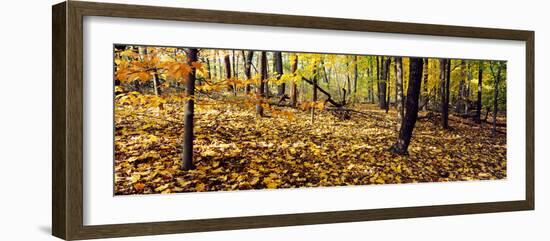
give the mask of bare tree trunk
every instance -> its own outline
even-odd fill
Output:
[[[448,89],[449,89],[447,77],[448,68],[450,65],[450,60],[446,59],[440,59],[440,81],[441,103],[441,121],[442,127],[446,129],[449,127],[448,124],[448,114],[449,96]]]
[[[391,105],[391,97],[390,99],[391,93],[391,89],[390,74],[390,65],[388,65],[387,73],[386,78],[386,101],[385,112],[388,113],[390,105]]]
[[[318,84],[318,78],[316,74],[317,74],[317,63],[315,60],[313,71],[312,83],[313,81],[312,90],[312,102],[316,102],[318,98],[318,90],[317,92]],[[311,110],[311,122],[313,125],[314,121],[315,113],[315,109],[312,105]]]
[[[347,74],[347,86],[346,90],[350,90],[348,92],[350,93],[347,99],[345,98],[344,99],[345,102],[349,102],[346,100],[351,98],[352,94],[351,80],[348,72]]]
[[[219,57],[217,53],[216,56],[218,64],[218,72],[219,70],[218,76],[221,81],[223,78],[223,69],[222,71],[223,66],[222,61],[220,57],[220,55]]]
[[[397,123],[398,123],[397,128],[399,131],[401,124],[404,115],[404,111],[403,104],[404,106],[403,95],[403,85],[402,58],[400,57],[395,57],[396,87],[397,96],[396,96],[397,118]]]
[[[153,85],[154,93],[157,97],[159,95],[158,90],[157,81],[156,76],[158,75],[154,74],[153,77]]]
[[[472,64],[468,63],[467,64],[466,70],[467,69],[466,73],[466,77],[465,94],[464,99],[465,97],[465,114],[468,114],[470,110],[470,100],[471,86],[472,74],[471,65]]]
[[[406,107],[406,112],[401,125],[399,135],[397,142],[389,149],[394,153],[404,155],[408,154],[408,147],[412,138],[412,135],[418,115],[418,103],[420,92],[422,78],[423,62],[423,58],[410,58],[410,71],[407,94]]]
[[[236,72],[236,58],[235,54],[236,54],[235,50],[232,50],[231,61],[232,65],[232,69],[231,74],[232,72],[232,77],[236,77],[237,73]]]
[[[355,100],[357,90],[358,80],[358,59],[357,55],[354,55],[354,84],[353,93],[353,97]]]
[[[500,74],[499,72],[496,82],[495,80],[494,95],[493,106],[494,104],[493,113],[493,125],[492,132],[493,136],[496,136],[497,132],[496,121],[497,123],[498,106],[498,102],[499,82]],[[500,70],[499,71],[500,73]]]
[[[475,118],[477,124],[481,123],[482,95],[482,89],[483,69],[483,61],[479,61],[478,74],[478,82],[477,97],[477,101],[476,120]]]
[[[277,80],[281,80],[280,79],[283,74],[283,66],[282,53],[280,52],[274,52],[274,71],[275,71],[277,76]],[[285,87],[286,89],[285,83],[280,83],[282,84],[279,84],[277,89],[278,89],[277,95],[279,96],[283,96],[285,93]]]
[[[242,53],[244,65],[244,69],[245,75],[248,81],[251,79],[251,68],[254,52],[255,51],[246,51],[246,53],[243,49]],[[251,89],[251,85],[248,83],[245,86],[245,93],[248,94],[249,94]]]
[[[259,116],[263,117],[264,115],[263,111],[263,107],[262,105],[266,96],[265,87],[267,78],[267,59],[266,52],[262,50],[261,55],[261,78],[258,90],[258,93],[257,93],[259,97],[258,102],[256,105],[256,111]]]
[[[156,96],[159,96],[161,93],[159,87],[160,89],[159,77],[157,72],[155,69],[155,72],[152,77],[153,87],[153,91]],[[140,55],[144,56],[150,54],[149,49],[146,47],[138,47],[138,52],[139,50]]]
[[[500,80],[501,76],[501,71],[502,67],[501,67],[500,63],[497,63],[497,67],[496,74],[494,71],[492,65],[490,65],[494,80],[494,85],[493,114],[493,125],[492,132],[493,136],[496,136],[497,132],[496,123],[497,122],[498,106],[499,85]]]
[[[293,80],[291,84],[291,105],[292,107],[296,107],[297,103],[297,97],[298,97],[296,80]],[[298,64],[298,55],[296,54],[294,54],[294,60],[291,64],[291,71],[294,77],[297,70]]]
[[[370,80],[370,83],[368,87],[369,89],[369,97],[370,103],[374,103],[374,82],[375,84],[374,77],[374,72],[375,70],[373,64],[374,64],[374,60],[373,62],[371,58],[370,65],[370,67],[368,71],[368,75]]]
[[[380,109],[386,109],[388,104],[386,98],[387,87],[388,73],[389,65],[391,61],[392,60],[388,57],[386,60],[384,57],[380,57],[381,59],[382,70],[379,82],[379,105]]]
[[[381,74],[380,73],[381,71],[380,58],[383,58],[380,56],[375,56],[376,58],[376,82],[377,88],[376,88],[378,93],[377,94],[379,107],[382,108],[382,105],[380,101],[380,94],[381,96],[380,89],[381,89],[380,84],[380,78]]]
[[[268,64],[269,62],[267,59],[268,52],[266,52],[266,75],[264,87],[265,97],[270,98],[272,97],[270,86],[269,77],[267,74],[268,72],[269,74],[269,68]]]
[[[226,81],[228,81],[229,82],[232,77],[231,71],[231,67],[230,56],[231,55],[227,54],[224,57],[225,71],[225,75]],[[234,91],[234,86],[230,83],[227,84],[228,90],[229,91]]]
[[[460,74],[459,93],[458,112],[464,114],[466,113],[466,97],[465,99],[466,93],[466,78],[467,80],[466,71],[466,64],[465,60],[461,60],[460,67]]]
[[[188,73],[186,85],[186,94],[187,98],[184,109],[184,129],[183,150],[182,163],[183,161],[182,170],[189,170],[194,169],[193,160],[193,139],[194,135],[193,130],[194,108],[194,96],[196,73],[196,69],[192,67],[192,70]],[[193,62],[197,61],[198,49],[187,49],[187,64],[191,66]]]
[[[211,72],[212,74],[211,70],[211,66],[210,61],[208,57],[204,58],[206,59],[207,73],[207,74],[206,78],[208,79],[212,79]]]
[[[422,92],[423,94],[421,95],[424,103],[423,106],[423,111],[427,111],[428,103],[430,99],[428,88],[429,70],[429,58],[424,58],[423,63],[424,68],[423,71],[423,77]]]

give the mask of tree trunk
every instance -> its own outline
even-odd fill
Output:
[[[465,114],[468,114],[470,110],[470,100],[471,88],[472,72],[472,67],[471,63],[467,63],[466,83],[465,94]]]
[[[236,54],[235,50],[232,50],[231,60],[232,66],[232,72],[231,70],[232,76],[230,77],[236,77],[237,74],[236,69],[236,59],[235,54]]]
[[[317,63],[315,60],[314,64],[312,82],[313,82],[312,89],[312,102],[316,102],[318,99],[318,92],[317,90],[318,86],[317,67]],[[312,105],[311,110],[311,122],[313,125],[314,121],[315,113],[315,109]]]
[[[386,113],[388,113],[390,104],[391,89],[390,88],[390,73],[391,59],[389,56],[386,60],[385,65],[385,70],[383,73],[385,76],[384,80],[386,88],[385,92],[386,90],[385,97],[386,95],[385,109]]]
[[[293,80],[291,84],[291,105],[292,107],[296,107],[297,103],[297,97],[298,97],[296,80]],[[298,64],[298,55],[296,54],[294,54],[294,60],[291,64],[291,71],[294,76],[297,70]]]
[[[448,122],[449,109],[450,95],[450,88],[451,82],[450,84],[451,78],[451,68],[452,60],[450,59],[448,59],[446,64],[446,68],[445,75],[446,73],[445,82],[446,82],[445,87],[445,91],[446,97],[445,95],[446,103],[446,116],[445,114],[446,121],[447,125],[446,123],[447,128],[449,127]]]
[[[403,79],[402,73],[403,75],[402,68],[402,58],[400,57],[395,57],[396,87],[397,96],[396,96],[397,118],[397,124],[398,122],[397,128],[399,131],[404,114],[404,110],[403,105],[404,105],[403,96]]]
[[[382,106],[380,100],[380,94],[381,96],[380,89],[380,79],[381,73],[380,75],[381,70],[380,61],[381,56],[376,56],[376,88],[378,93],[377,94],[379,107],[382,108]]]
[[[270,86],[269,78],[268,74],[269,72],[269,68],[268,64],[269,62],[267,57],[268,53],[267,51],[266,54],[266,60],[265,64],[266,78],[264,80],[265,82],[264,87],[265,97],[267,98],[271,98],[272,96]],[[263,63],[262,64],[263,66]]]
[[[218,76],[221,81],[223,78],[223,64],[221,58],[216,53],[216,56],[218,64]]]
[[[261,78],[259,86],[257,93],[258,97],[258,101],[256,105],[256,111],[258,115],[263,117],[264,115],[263,110],[263,106],[262,105],[266,96],[265,87],[266,87],[267,73],[267,59],[266,52],[262,50],[261,55]]]
[[[415,124],[418,116],[418,103],[420,92],[422,78],[423,62],[423,58],[410,58],[410,71],[407,94],[406,107],[406,112],[401,125],[399,135],[397,142],[389,149],[394,153],[404,155],[408,154],[408,147],[410,143]]]
[[[159,93],[157,81],[157,76],[159,76],[155,73],[153,76],[153,82],[154,94],[157,96],[159,96]]]
[[[370,81],[370,83],[368,87],[369,91],[369,97],[370,103],[374,103],[374,69],[375,71],[373,64],[374,64],[374,60],[373,62],[371,58],[370,64],[370,68],[368,70],[368,74]]]
[[[246,51],[246,53],[243,49],[242,53],[244,66],[244,70],[247,81],[250,81],[251,77],[251,68],[254,52],[255,51]],[[248,94],[249,94],[251,89],[251,86],[248,82],[245,86],[245,93]]]
[[[187,98],[184,109],[184,129],[183,150],[182,163],[183,161],[182,170],[189,170],[194,169],[193,161],[193,139],[194,135],[193,130],[194,108],[194,96],[196,73],[196,69],[192,68],[187,77],[186,88],[186,96]],[[197,61],[197,49],[187,49],[187,64],[192,67],[192,63]]]
[[[277,80],[281,80],[280,79],[283,74],[283,66],[282,53],[280,52],[274,52],[274,71],[275,71],[277,76]],[[286,89],[285,83],[281,83],[280,85],[279,83],[277,90],[278,90],[277,95],[279,96],[283,96],[285,93],[285,87]]]
[[[478,74],[478,81],[477,98],[477,102],[476,119],[475,117],[476,123],[480,124],[481,122],[482,101],[482,88],[483,68],[483,61],[479,61]]]
[[[497,132],[496,124],[498,111],[498,102],[499,88],[499,84],[501,76],[501,68],[500,63],[497,63],[497,69],[496,76],[494,72],[493,71],[494,81],[494,90],[493,109],[493,125],[492,132],[493,136],[496,136]]]
[[[449,127],[448,124],[448,113],[449,99],[449,95],[448,91],[449,89],[448,82],[447,77],[448,79],[447,71],[448,73],[448,67],[450,67],[450,60],[446,59],[440,59],[440,78],[441,112],[441,123],[442,127],[446,129]]]
[[[358,80],[358,59],[357,55],[354,55],[354,81],[353,96],[354,100],[356,95],[357,90]]]
[[[423,100],[422,102],[424,103],[423,108],[424,111],[427,111],[428,103],[430,99],[429,93],[428,90],[429,69],[429,60],[428,58],[424,58],[423,63],[424,68],[423,69],[423,77],[422,92],[423,94],[421,95]]]
[[[346,77],[346,88],[343,88],[343,90],[345,90],[349,92],[350,94],[349,96],[351,96],[351,83],[350,74],[349,65],[349,61],[350,61],[348,56],[346,56],[346,61],[345,65],[346,65],[345,71]],[[347,100],[345,96],[342,100],[342,101],[344,104]]]
[[[342,103],[339,103],[332,99],[332,97],[330,93],[323,89],[318,85],[315,85],[316,89],[322,93],[327,97],[326,102],[327,102],[335,106],[336,107],[341,107],[345,105],[345,101],[342,101]],[[302,87],[304,82],[309,84],[313,86],[314,85],[313,81],[310,80],[304,77],[302,77]],[[346,89],[342,88],[342,92],[344,93],[344,98],[341,99],[345,100]]]
[[[379,96],[379,105],[380,109],[386,109],[388,104],[386,98],[387,87],[388,71],[389,65],[391,60],[390,58],[384,59],[384,57],[380,57],[381,59],[382,70],[379,82],[379,88],[378,92]]]
[[[153,91],[156,96],[158,96],[161,94],[160,87],[159,76],[157,72],[157,69],[155,69],[153,76]],[[138,50],[139,54],[144,56],[150,54],[149,49],[146,47],[139,47]]]
[[[385,112],[388,113],[391,102],[391,97],[390,99],[391,93],[391,88],[390,90],[391,84],[391,82],[389,77],[390,75],[390,67],[389,65],[387,70],[386,87],[386,101]]]
[[[466,72],[466,61],[462,60],[460,64],[460,70],[461,70],[460,74],[459,93],[458,112],[459,113],[466,114],[466,87],[466,81],[467,77]]]
[[[204,58],[206,59],[207,73],[207,74],[206,78],[208,79],[212,79],[211,72],[212,74],[211,70],[211,66],[210,61],[208,57]]]
[[[229,82],[232,77],[231,70],[230,54],[226,54],[224,57],[225,73],[226,82],[227,81]],[[234,87],[233,84],[229,83],[227,84],[228,90],[229,91],[234,91]]]

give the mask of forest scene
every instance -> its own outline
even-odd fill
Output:
[[[293,188],[485,180],[506,179],[506,85],[507,80],[506,61],[418,57],[289,52],[282,51],[146,46],[115,44],[113,48],[114,93],[114,195],[121,195]]]

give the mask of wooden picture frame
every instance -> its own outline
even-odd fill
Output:
[[[53,106],[52,121],[53,140],[52,158],[52,231],[54,236],[68,240],[179,233],[302,225],[437,216],[528,210],[534,210],[534,35],[534,31],[483,28],[392,22],[251,13],[115,4],[87,2],[67,1],[53,6],[52,24],[53,28],[52,53]],[[83,224],[83,49],[83,16],[99,16],[218,23],[289,27],[425,35],[524,41],[526,45],[525,54],[526,66],[526,150],[525,163],[526,167],[525,200],[481,203],[358,210],[242,217],[143,223],[121,224],[89,226]]]

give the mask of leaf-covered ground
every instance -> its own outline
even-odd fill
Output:
[[[359,104],[351,107],[364,113],[352,113],[350,120],[340,120],[326,110],[317,110],[314,124],[309,112],[283,107],[276,108],[274,112],[281,111],[286,114],[261,118],[256,116],[250,106],[199,100],[196,108],[194,152],[195,171],[180,171],[183,128],[181,99],[172,98],[164,101],[160,108],[148,103],[141,105],[118,105],[115,114],[115,194],[167,193],[180,192],[241,190],[251,189],[383,184],[501,179],[506,178],[506,128],[500,126],[498,136],[493,138],[489,124],[477,125],[468,120],[457,117],[450,117],[451,130],[443,130],[430,118],[422,118],[417,122],[408,156],[401,156],[390,153],[388,149],[396,140],[396,113],[392,110],[387,114],[373,105]],[[157,100],[144,98],[144,103]],[[498,119],[503,124],[506,119]],[[420,116],[427,115],[423,111]]]

